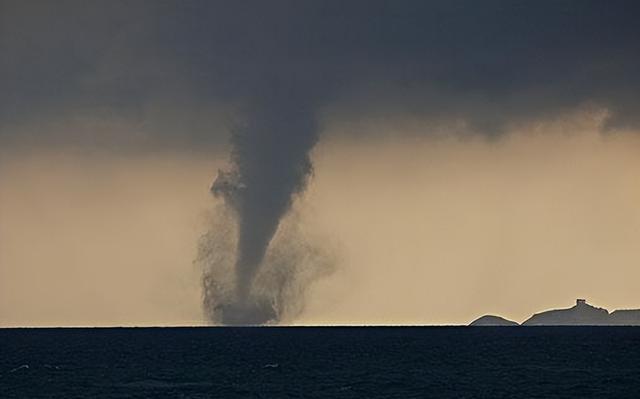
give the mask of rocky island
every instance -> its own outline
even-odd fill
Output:
[[[515,326],[519,325],[526,326],[640,326],[640,309],[632,310],[616,310],[610,313],[607,309],[596,307],[587,303],[585,299],[577,299],[574,307],[563,309],[551,310],[535,314],[521,324],[493,315],[485,315],[473,321],[469,326]]]
[[[469,326],[519,326],[519,323],[497,316],[493,315],[485,315],[473,321]]]

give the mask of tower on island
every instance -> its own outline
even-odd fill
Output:
[[[576,306],[586,305],[586,299],[576,299]]]

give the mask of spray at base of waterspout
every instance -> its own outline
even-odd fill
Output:
[[[266,298],[258,298],[247,296],[243,298],[239,298],[234,302],[221,305],[219,309],[221,317],[222,324],[229,326],[254,326],[270,324],[277,320],[277,314],[273,303]]]

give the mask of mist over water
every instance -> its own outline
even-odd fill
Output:
[[[328,276],[336,270],[338,262],[337,252],[328,242],[305,229],[300,215],[294,211],[289,212],[280,223],[277,231],[250,281],[251,285],[249,295],[240,301],[238,295],[238,288],[240,275],[236,268],[238,260],[239,225],[234,213],[228,206],[220,204],[213,211],[208,219],[208,231],[201,237],[198,247],[198,256],[195,263],[201,269],[202,275],[203,303],[206,317],[215,324],[225,324],[236,325],[273,324],[291,321],[304,310],[307,290],[318,279]]]

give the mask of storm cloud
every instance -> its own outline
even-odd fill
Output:
[[[607,129],[637,127],[640,56],[637,48],[639,7],[635,1],[547,1],[531,3],[503,1],[476,2],[356,1],[127,2],[103,1],[22,2],[0,1],[0,77],[0,139],[5,143],[64,143],[144,149],[178,145],[190,148],[224,145],[237,114],[248,104],[284,84],[297,89],[316,113],[333,106],[353,118],[384,107],[443,121],[462,121],[471,130],[492,135],[501,133],[506,124],[556,115],[587,104],[608,110]],[[270,99],[285,106],[288,100],[284,94]],[[116,120],[130,129],[108,129]],[[71,123],[76,130],[54,128]]]

